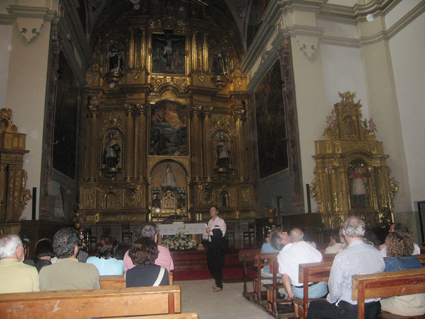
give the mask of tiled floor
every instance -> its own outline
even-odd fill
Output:
[[[263,319],[272,319],[273,317],[265,312],[262,308],[242,297],[243,283],[224,284],[224,289],[220,292],[212,292],[212,286],[215,282],[212,280],[182,281],[176,281],[175,284],[181,286],[182,294],[182,313],[196,312],[200,319]]]

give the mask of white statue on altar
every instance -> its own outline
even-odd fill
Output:
[[[175,174],[173,168],[172,169],[170,165],[166,165],[168,166],[166,167],[164,177],[161,184],[161,188],[166,189],[175,189],[177,188],[177,184],[176,182],[177,178],[177,174]]]

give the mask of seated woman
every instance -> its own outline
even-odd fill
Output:
[[[114,257],[118,246],[118,242],[114,235],[110,234],[103,234],[97,242],[96,247],[96,257],[89,257],[86,261],[86,263],[94,264],[97,268],[100,276],[109,275],[123,275],[124,268],[124,264],[122,260],[118,260]]]
[[[334,230],[330,236],[330,242],[324,253],[327,254],[336,254],[342,245],[340,238],[340,235],[338,230],[335,231]]]
[[[41,269],[41,268],[47,265],[51,265],[52,263],[51,259],[56,256],[55,255],[52,245],[52,240],[45,238],[43,238],[36,243],[35,248],[35,257],[33,258],[34,262],[34,265],[37,269],[39,273]]]
[[[168,271],[165,267],[156,265],[154,263],[158,255],[158,249],[157,245],[152,238],[142,237],[133,243],[132,247],[129,251],[129,256],[136,267],[129,269],[126,273],[126,287],[140,287],[169,285]]]
[[[384,272],[391,271],[406,270],[424,268],[417,258],[418,257],[412,255],[414,251],[413,238],[409,233],[400,231],[398,232],[389,233],[385,241],[388,257],[385,261],[385,267]],[[395,314],[405,316],[417,316],[425,314],[425,293],[417,294],[401,296],[397,296],[381,299],[381,310]]]

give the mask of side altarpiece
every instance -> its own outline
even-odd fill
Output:
[[[80,191],[80,214],[86,223],[105,222],[142,222],[149,220],[160,222],[177,215],[184,221],[194,221],[208,218],[210,205],[219,205],[223,217],[229,220],[253,219],[257,214],[254,186],[255,174],[252,169],[251,120],[248,103],[249,93],[246,89],[247,80],[238,67],[244,51],[230,32],[207,17],[208,13],[200,2],[190,1],[192,15],[204,19],[178,18],[184,7],[175,7],[168,2],[166,10],[145,14],[127,15],[108,21],[93,43],[94,62],[87,74],[87,84],[84,89],[87,106],[83,111],[84,119],[82,125]]]
[[[327,125],[324,132],[325,140],[315,141],[316,153],[314,157],[316,161],[316,166],[314,170],[315,177],[311,188],[312,197],[318,202],[318,209],[322,216],[326,229],[335,229],[341,226],[342,222],[350,215],[356,215],[362,217],[370,227],[392,223],[393,198],[398,190],[398,183],[390,176],[391,170],[387,165],[387,159],[389,155],[384,154],[383,143],[375,140],[375,134],[377,128],[372,119],[362,119],[361,106],[360,101],[354,103],[355,93],[346,92],[339,94],[341,101],[335,104],[331,115],[327,117]]]

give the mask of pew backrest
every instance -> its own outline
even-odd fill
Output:
[[[145,316],[132,316],[131,318],[127,317],[117,317],[113,319],[197,319],[199,318],[197,314],[198,313],[182,313],[180,314],[173,314]]]
[[[386,272],[368,275],[354,275],[352,278],[352,299],[358,301],[358,319],[364,318],[365,299],[380,298],[421,293],[425,293],[425,268],[420,269]]]
[[[111,275],[107,276],[100,276],[100,285],[101,289],[109,289],[122,288],[126,288],[126,280],[124,276],[125,275]],[[173,285],[173,272],[168,272],[170,285]]]
[[[0,294],[0,318],[4,319],[15,318],[23,319],[38,318],[80,318],[134,316],[161,314],[181,313],[181,293],[180,286],[160,286],[158,287],[146,287],[111,289],[83,290],[51,291],[5,294]]]

